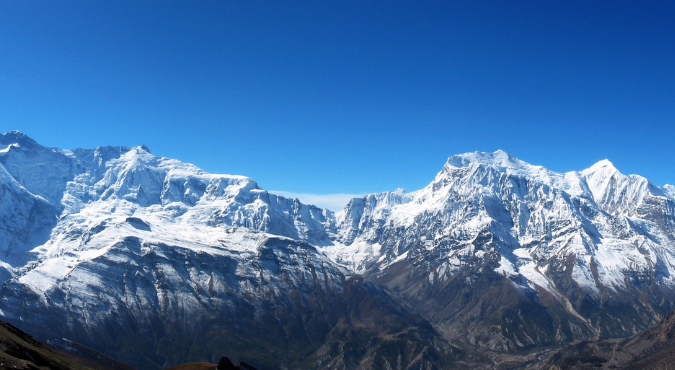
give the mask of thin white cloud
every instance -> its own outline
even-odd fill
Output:
[[[299,193],[284,191],[268,191],[271,193],[283,196],[289,198],[298,198],[302,203],[315,205],[322,208],[326,208],[333,211],[338,211],[343,209],[348,204],[351,199],[365,196],[361,194],[317,194]]]

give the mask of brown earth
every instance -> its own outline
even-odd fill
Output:
[[[134,370],[132,368],[100,354],[85,347],[80,346],[74,343],[69,343],[79,354],[72,353],[64,349],[52,346],[36,340],[31,336],[10,324],[0,321],[0,369],[51,370]]]
[[[40,342],[13,326],[4,322],[0,322],[0,368],[22,369],[29,370],[89,370],[94,368],[83,365],[73,359]]]

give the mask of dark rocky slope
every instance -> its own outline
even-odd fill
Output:
[[[547,370],[562,369],[646,369],[655,370],[675,368],[675,310],[666,316],[655,326],[628,339],[599,339],[581,342],[569,346],[561,350],[551,357],[546,365],[538,366]]]
[[[60,348],[45,344],[36,340],[31,336],[8,323],[0,322],[0,369],[50,370],[133,370],[132,368],[90,350],[86,351],[83,347],[77,349],[73,348],[77,353],[72,353]]]

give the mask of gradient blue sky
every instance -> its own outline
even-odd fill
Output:
[[[44,145],[65,148],[145,144],[156,154],[191,162],[211,172],[249,175],[266,189],[315,194],[355,194],[404,188],[415,190],[427,184],[441,168],[449,154],[502,149],[526,161],[558,171],[580,170],[608,157],[623,173],[638,173],[661,185],[675,180],[675,2],[569,1],[116,1],[25,1],[0,1],[0,131],[21,130]]]

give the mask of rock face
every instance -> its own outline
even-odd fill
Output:
[[[0,316],[42,338],[66,337],[145,370],[195,361],[217,361],[223,351],[258,368],[438,368],[472,366],[484,360],[459,348],[475,347],[496,351],[513,351],[560,344],[596,336],[626,337],[646,328],[671,310],[675,291],[675,204],[673,186],[658,187],[639,176],[621,174],[605,160],[584,171],[560,174],[521,161],[503,152],[452,155],[430,185],[416,192],[394,191],[354,199],[338,214],[266,192],[248,177],[209,174],[192,165],[152,155],[147,148],[105,147],[69,150],[42,147],[20,132],[0,134]]]

